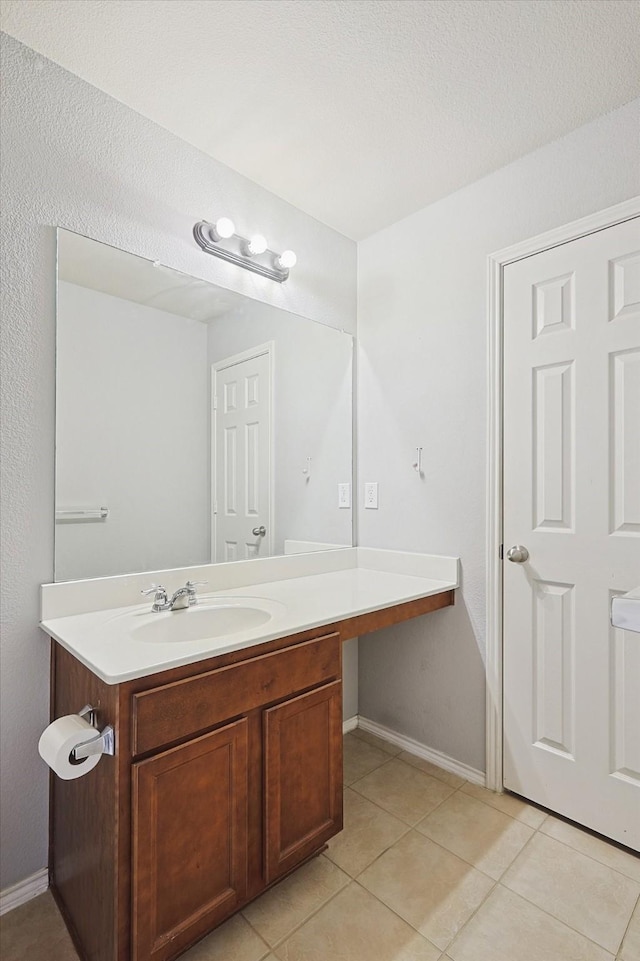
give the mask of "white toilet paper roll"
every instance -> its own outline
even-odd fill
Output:
[[[67,780],[79,778],[95,768],[101,758],[101,754],[93,755],[86,759],[76,762],[71,759],[71,751],[79,745],[96,737],[99,732],[83,718],[78,715],[67,715],[57,719],[48,726],[40,737],[38,748],[40,755],[52,770],[61,778]]]

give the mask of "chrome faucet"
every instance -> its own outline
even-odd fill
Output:
[[[197,604],[197,596],[196,587],[203,586],[208,582],[193,582],[189,580],[186,585],[176,590],[169,599],[166,589],[160,585],[153,585],[148,589],[140,591],[145,596],[153,594],[154,598],[151,611],[153,612],[176,611],[186,609]]]

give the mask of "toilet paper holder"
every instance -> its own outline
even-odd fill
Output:
[[[87,704],[78,712],[79,716],[87,720],[96,730],[96,737],[75,747],[71,752],[74,761],[84,760],[91,756],[100,754],[115,755],[115,735],[113,725],[107,725],[100,733],[97,724],[97,711],[92,705]]]

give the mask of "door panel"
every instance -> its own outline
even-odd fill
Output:
[[[640,746],[640,637],[611,630],[609,620],[610,596],[633,589],[640,581],[640,222],[637,218],[506,266],[504,273],[504,786],[632,847],[640,847],[640,781],[637,776]],[[516,543],[527,547],[530,559],[523,563],[509,563],[505,552]]]
[[[231,358],[214,366],[213,382],[214,408],[212,475],[214,513],[212,526],[213,560],[230,561],[270,555],[272,546],[271,477],[271,359],[270,346],[257,348],[256,356]],[[253,529],[265,527],[265,535],[253,535]]]
[[[342,828],[342,705],[341,682],[337,681],[278,705],[265,711],[265,769],[266,811],[265,822],[266,878],[268,883],[288,871],[315,851]]]
[[[135,961],[173,958],[181,946],[187,946],[234,910],[245,897],[247,882],[247,721],[242,719],[223,728],[133,765],[133,940]]]

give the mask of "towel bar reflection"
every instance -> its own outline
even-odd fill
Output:
[[[97,508],[69,508],[56,510],[55,515],[55,521],[61,521],[94,520],[106,520],[109,516],[109,508],[105,507]]]

